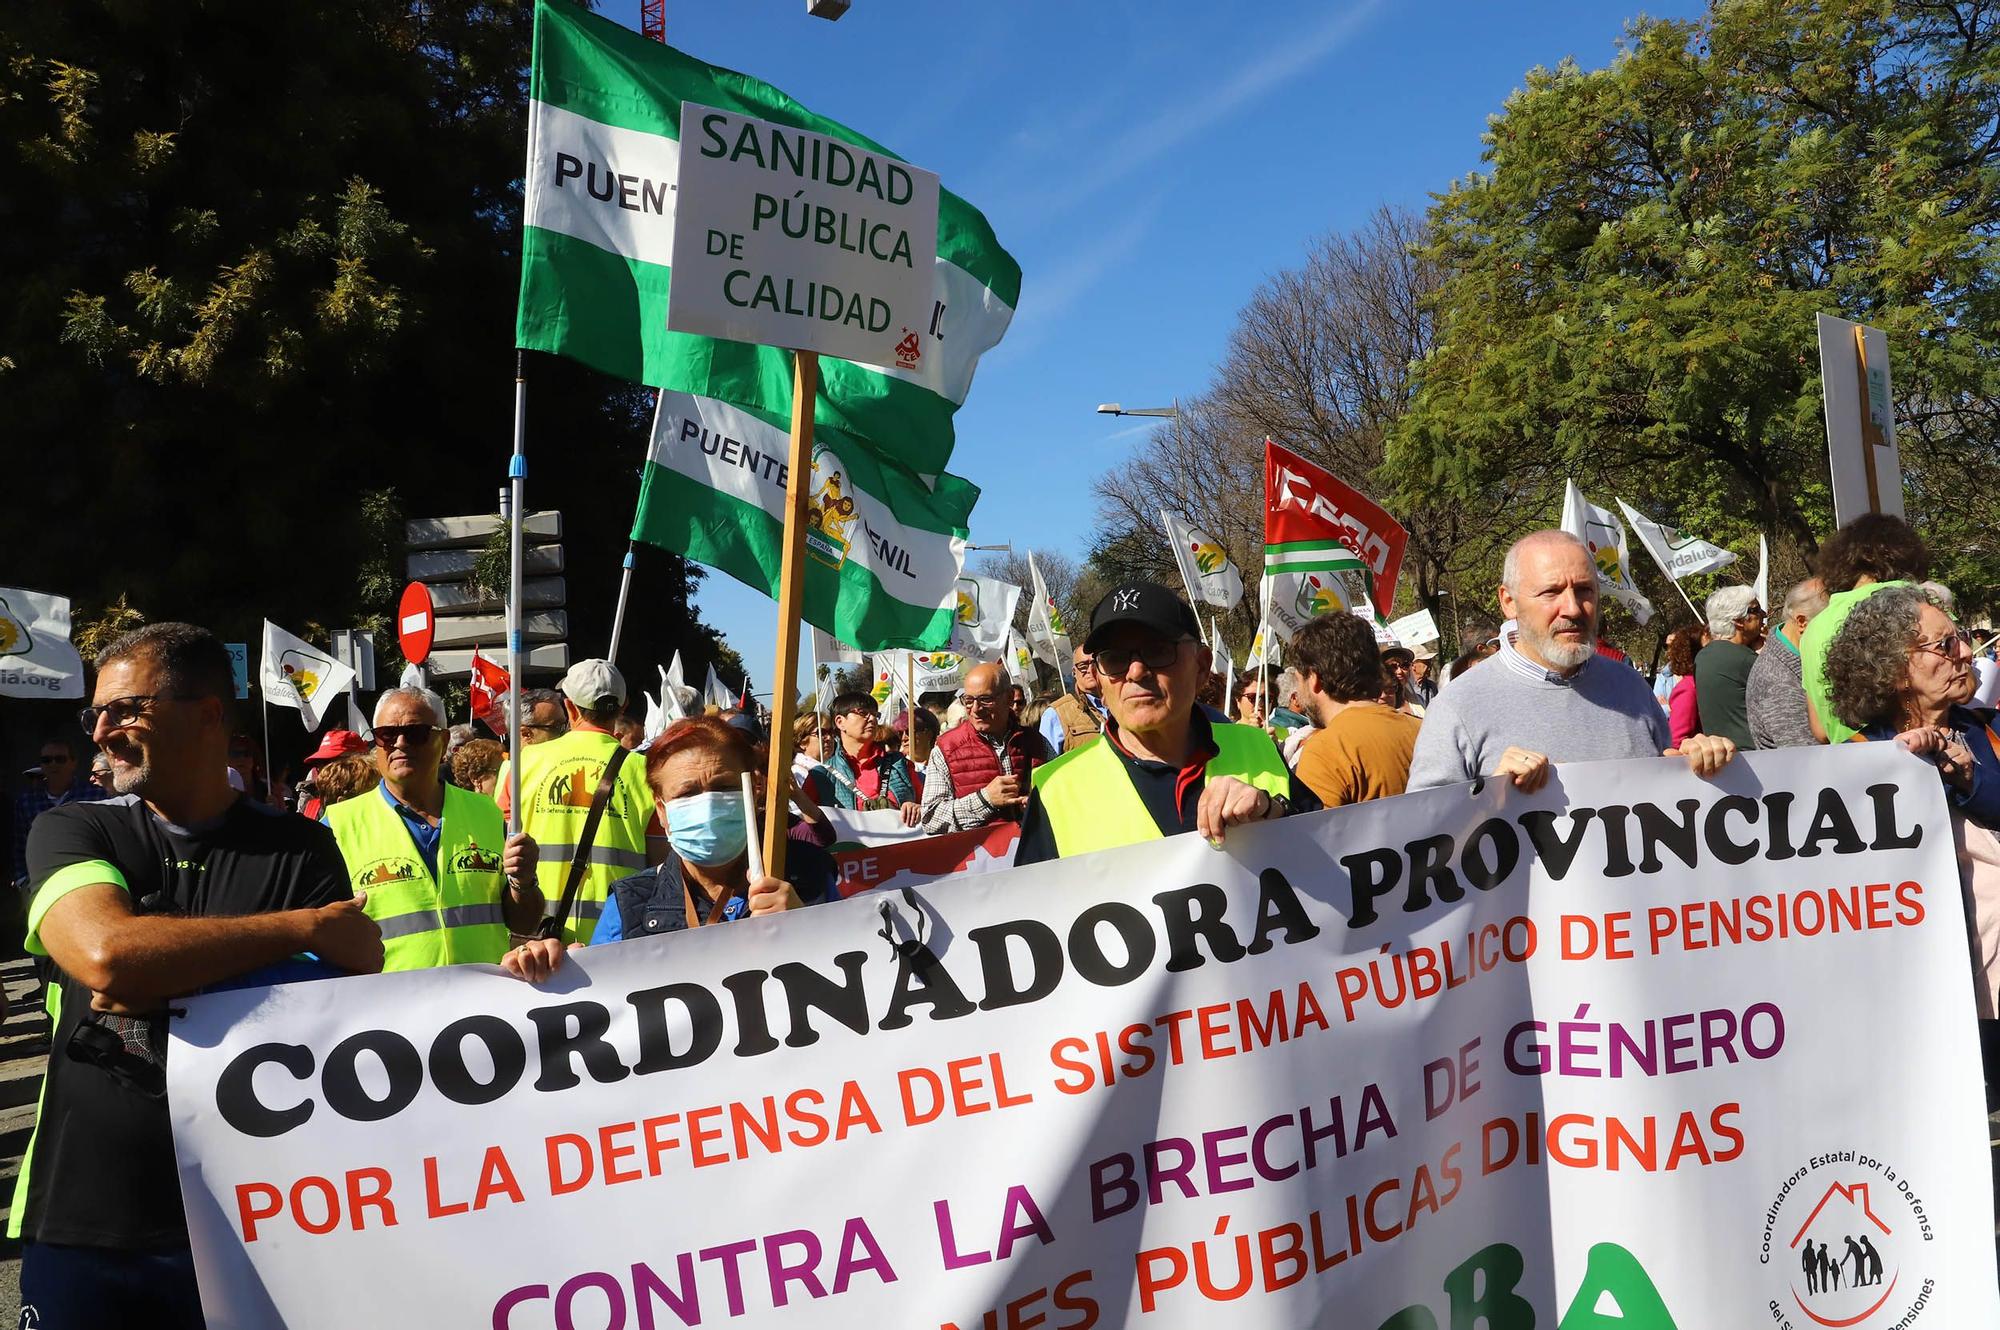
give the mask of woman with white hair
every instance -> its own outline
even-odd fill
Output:
[[[1749,727],[1746,696],[1749,676],[1766,636],[1767,616],[1752,587],[1734,585],[1713,593],[1706,602],[1705,615],[1711,640],[1695,658],[1695,693],[1702,731],[1731,739],[1741,751],[1757,746]]]

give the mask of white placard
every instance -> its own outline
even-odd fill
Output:
[[[1872,510],[1903,518],[1905,513],[1899,454],[1896,444],[1887,337],[1882,331],[1822,313],[1816,317],[1836,527]],[[1856,343],[1859,334],[1866,349],[1866,378],[1864,387],[1862,357]],[[1874,470],[1871,494],[1870,462]]]
[[[937,311],[933,297],[939,190],[937,175],[835,138],[690,102],[683,105],[668,325],[674,331],[817,352],[869,365],[915,369]]]

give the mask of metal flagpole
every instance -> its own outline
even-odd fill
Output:
[[[622,633],[634,565],[635,542],[628,541],[628,548],[623,557],[621,578],[616,603],[607,659],[615,665]]]
[[[520,739],[520,701],[524,686],[523,636],[523,528],[526,468],[524,444],[525,416],[525,352],[517,348],[512,451],[509,467],[509,510],[510,578],[506,616],[508,670],[510,681],[508,712],[508,833],[517,833],[522,826]]]
[[[268,807],[273,804],[273,783],[268,714],[268,699],[264,696],[261,680],[259,687],[260,713],[262,721],[264,744],[264,785],[265,802]]]
[[[628,539],[628,546],[623,559],[621,575],[607,659],[616,664],[635,561],[636,539]],[[662,408],[660,395],[656,394],[654,430],[657,434],[659,415]],[[638,514],[635,512],[634,531],[638,526]],[[643,504],[644,486],[642,482],[640,503]],[[652,457],[649,437],[648,460]]]

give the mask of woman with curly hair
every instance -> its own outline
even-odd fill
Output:
[[[1689,737],[1702,732],[1695,684],[1695,657],[1710,640],[1709,630],[1702,623],[1679,628],[1667,639],[1666,664],[1675,681],[1667,698],[1669,726],[1673,744],[1677,746]]]
[[[1894,741],[1935,765],[1941,778],[1960,851],[1962,880],[1975,930],[1978,1015],[1990,1021],[2000,1010],[2000,836],[2000,734],[1965,706],[1975,687],[1970,639],[1920,587],[1887,586],[1854,606],[1828,649],[1826,669],[1832,712],[1863,739]]]

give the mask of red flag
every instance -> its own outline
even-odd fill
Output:
[[[738,704],[738,710],[754,719],[758,716],[750,689],[750,681],[746,673]]]
[[[1372,594],[1377,610],[1386,617],[1392,611],[1395,589],[1408,538],[1407,530],[1381,507],[1331,473],[1267,439],[1266,492],[1266,545],[1316,542],[1330,537],[1338,539],[1367,564],[1372,575]]]
[[[499,701],[511,688],[511,679],[504,667],[484,659],[476,646],[471,660],[470,699],[472,716],[475,721],[484,722],[497,734],[504,730],[504,720],[498,720]]]

